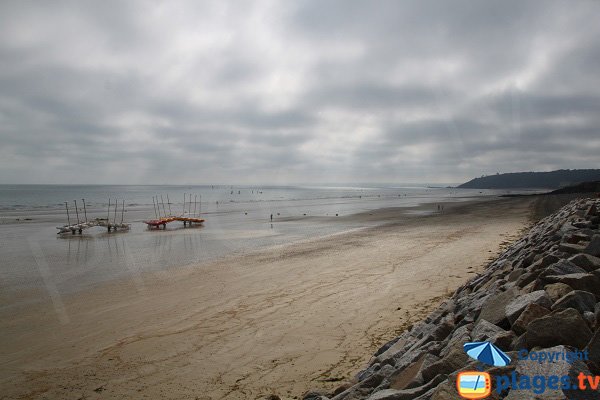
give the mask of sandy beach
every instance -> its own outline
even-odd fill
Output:
[[[130,279],[110,283],[75,295],[49,298],[47,304],[3,308],[1,312],[1,398],[48,399],[127,399],[150,398],[181,399],[252,399],[274,393],[284,398],[295,398],[311,388],[332,389],[349,379],[366,363],[373,351],[439,304],[449,294],[479,271],[529,224],[534,198],[525,197],[446,204],[444,213],[419,216],[421,209],[387,209],[345,217],[356,220],[385,221],[382,225],[232,256],[206,263],[152,273],[139,274]]]

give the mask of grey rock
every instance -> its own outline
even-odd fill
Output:
[[[584,252],[593,256],[600,256],[600,235],[596,234],[592,238],[590,242],[584,250],[583,249]]]
[[[477,322],[471,333],[472,341],[484,341],[506,332],[505,330],[483,319]]]
[[[521,335],[515,338],[511,344],[510,348],[514,351],[519,351],[523,349],[528,349],[526,338],[526,334],[521,334]]]
[[[554,283],[552,284],[545,285],[544,289],[548,295],[551,301],[554,302],[573,290],[573,288],[563,283]]]
[[[524,293],[530,293],[534,291],[543,289],[543,282],[539,279],[535,279],[535,280],[531,282],[522,288],[521,287],[521,292]]]
[[[511,345],[517,336],[512,330],[508,330],[498,334],[490,338],[490,342],[494,343],[498,347],[503,350],[507,351],[511,349]]]
[[[484,291],[473,293],[468,294],[457,300],[457,304],[455,313],[458,318],[463,318],[470,314],[477,318],[481,310],[483,303],[484,305],[487,300],[491,296]]]
[[[567,243],[560,243],[558,249],[559,247],[559,250],[569,254],[577,254],[583,252],[585,249],[585,247],[581,245],[577,244]]]
[[[574,256],[569,259],[572,263],[580,267],[588,272],[591,272],[596,269],[600,268],[600,258],[585,253],[581,253]]]
[[[470,332],[473,328],[473,324],[469,323],[459,327],[453,332],[446,345],[440,352],[440,356],[443,357],[453,348],[459,347],[463,345],[463,344],[472,340]]]
[[[401,335],[386,343],[377,350],[374,354],[375,358],[376,357],[388,350],[388,349],[394,345],[405,336],[408,336],[408,332],[404,332]]]
[[[588,325],[592,331],[594,331],[596,327],[597,321],[595,314],[595,313],[587,311],[586,311],[582,314],[584,319],[588,324]]]
[[[523,274],[517,279],[516,284],[519,288],[523,288],[530,284],[538,277],[539,273],[539,271],[535,271],[537,272],[527,272]]]
[[[454,328],[454,316],[451,312],[450,314],[444,317],[434,328],[429,335],[426,336],[428,341],[440,341],[444,339],[451,333]]]
[[[365,399],[373,392],[373,388],[362,388],[357,384],[338,394],[334,396],[331,400],[360,400]]]
[[[491,279],[492,277],[486,276],[486,281],[480,285],[475,286],[473,289],[475,292],[492,293],[498,292],[500,287],[499,279],[496,279],[498,277],[493,277],[495,279]]]
[[[520,315],[518,319],[512,324],[512,329],[516,334],[520,335],[524,333],[528,324],[534,320],[542,317],[549,314],[550,310],[544,307],[534,303],[527,306]]]
[[[391,359],[393,356],[404,350],[406,346],[410,344],[411,340],[414,340],[414,337],[410,336],[406,331],[395,341],[389,346],[385,346],[380,349],[381,350],[380,354],[376,354],[376,362],[382,362],[385,360]]]
[[[522,260],[522,262],[518,264],[515,268],[524,269],[526,269],[530,267],[534,261],[537,254],[537,249],[533,246],[528,246],[528,247],[523,249],[523,250],[519,256]]]
[[[396,399],[396,394],[400,393],[400,391],[395,389],[387,389],[385,390],[377,391],[370,396],[369,395],[368,400],[391,400]]]
[[[569,308],[573,308],[583,314],[586,311],[594,311],[596,300],[594,294],[587,292],[579,290],[575,290],[568,293],[553,304],[551,310],[561,310]]]
[[[426,368],[421,371],[424,381],[432,380],[435,376],[443,374],[448,374],[461,368],[465,365],[469,358],[461,347],[452,349],[445,357]]]
[[[592,337],[584,349],[588,350],[589,354],[588,356],[590,361],[594,362],[598,366],[600,366],[600,330],[597,330]]]
[[[569,233],[569,232],[577,230],[577,228],[573,226],[571,222],[569,221],[565,221],[561,226],[557,233],[562,237]]]
[[[583,241],[589,242],[590,238],[588,235],[581,233],[581,231],[577,231],[570,234],[564,237],[563,240],[568,243],[578,244],[579,243]]]
[[[432,388],[432,389],[426,392],[414,399],[411,400],[431,400],[435,388]]]
[[[580,229],[589,228],[593,225],[591,221],[579,220],[581,221],[573,222],[573,226]]]
[[[302,400],[324,400],[328,399],[327,394],[326,392],[319,390],[310,390],[304,394],[302,398]]]
[[[334,397],[346,391],[352,387],[353,385],[353,384],[349,382],[345,382],[339,386],[332,392],[332,396]]]
[[[506,307],[519,293],[517,289],[509,289],[509,290],[490,296],[483,305],[478,320],[484,319],[496,325],[503,325],[507,326],[508,322],[505,311]],[[502,322],[506,320],[506,324]]]
[[[393,365],[398,369],[406,367],[417,360],[421,355],[425,353],[438,354],[441,349],[442,345],[440,342],[428,342],[424,341],[422,342],[417,342],[410,348],[405,351],[400,352],[396,354],[390,359],[386,359],[381,363],[389,363]]]
[[[562,259],[548,267],[540,276],[557,275],[564,275],[578,273],[583,273],[587,272],[587,271],[568,260]]]
[[[389,364],[384,364],[377,372],[377,373],[385,378],[387,378],[391,375],[396,371],[395,367],[394,367]]]
[[[564,283],[572,287],[573,289],[587,291],[591,293],[600,293],[600,278],[593,274],[585,273],[574,273],[576,274],[560,275],[554,275],[548,276],[544,278],[548,283]]]
[[[435,388],[431,396],[431,400],[455,400],[460,398],[456,389],[456,377],[454,376],[443,382]]]
[[[428,353],[421,355],[418,360],[406,367],[401,369],[397,369],[388,379],[390,383],[389,388],[400,390],[422,385],[424,382],[421,371],[439,360],[439,357]]]
[[[446,301],[433,311],[425,318],[424,322],[426,325],[432,323],[436,324],[440,321],[448,316],[451,312],[454,307],[454,302],[451,300]]]
[[[522,274],[523,276],[524,270],[522,269],[515,269],[508,275],[507,279],[509,282],[513,282],[517,280]]]
[[[505,310],[506,316],[511,324],[515,322],[526,307],[530,304],[537,304],[547,308],[551,307],[552,303],[546,292],[543,290],[539,290],[522,295],[513,300],[506,306]]]
[[[358,381],[362,381],[369,377],[374,375],[375,373],[381,369],[381,364],[379,363],[375,363],[371,365],[366,369],[360,372],[357,376]]]
[[[592,333],[587,324],[580,314],[574,309],[571,308],[566,310],[556,311],[546,316],[536,319],[528,324],[526,330],[526,341],[528,348],[539,346],[544,347],[549,347],[559,345],[568,345],[581,349],[587,344],[591,337]]]
[[[401,390],[392,389],[388,389],[376,392],[371,395],[367,400],[407,400],[414,399],[419,396],[425,393],[434,388],[448,377],[445,375],[439,375],[428,381],[426,384],[414,388]]]
[[[543,257],[539,260],[535,262],[530,266],[526,269],[529,271],[535,271],[543,269],[559,261],[559,257],[556,257],[558,256],[552,254],[548,254]]]

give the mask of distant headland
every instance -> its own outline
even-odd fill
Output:
[[[555,189],[578,184],[583,182],[596,181],[600,181],[600,169],[569,169],[547,172],[528,172],[506,173],[479,177],[457,186],[458,188],[481,189],[503,189],[526,188],[540,188]]]

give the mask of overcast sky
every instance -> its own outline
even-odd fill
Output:
[[[0,183],[209,183],[458,182],[489,173],[568,168],[598,168],[600,150],[600,1],[347,1],[201,1],[97,1],[49,2],[1,1],[0,9]]]

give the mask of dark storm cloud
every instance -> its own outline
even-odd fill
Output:
[[[507,2],[452,1],[390,1],[341,1],[257,2],[62,2],[50,4],[18,1],[0,3],[0,182],[196,183],[207,182],[274,183],[350,181],[455,182],[485,173],[563,168],[598,167],[600,107],[600,41],[600,30],[595,17],[600,10],[600,2],[511,1]]]

